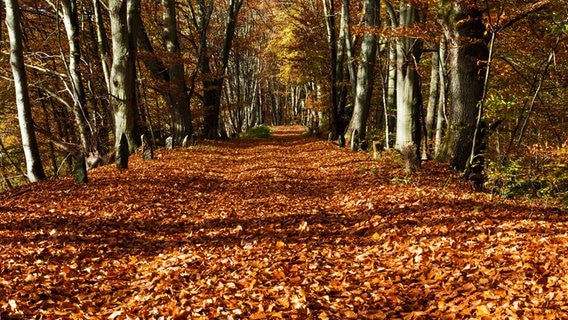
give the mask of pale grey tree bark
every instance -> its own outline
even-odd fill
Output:
[[[223,113],[222,118],[224,125],[221,130],[222,134],[229,136],[248,130],[251,124],[245,122],[245,115],[252,112],[256,121],[260,123],[265,123],[271,113],[272,117],[272,126],[279,122],[278,97],[278,92],[269,89],[273,84],[274,80],[261,79],[261,75],[265,68],[265,63],[257,53],[246,50],[238,54],[232,55],[227,68],[227,74],[223,98],[227,106]],[[248,27],[243,30],[241,36],[246,36],[255,27]]]
[[[396,89],[397,69],[396,56],[397,58],[396,47],[396,41],[389,41],[388,48],[388,70],[387,79],[386,84],[387,82],[386,105],[388,110],[396,110]]]
[[[437,109],[439,98],[438,98],[440,81],[439,73],[440,65],[439,56],[439,49],[437,48],[432,52],[431,63],[430,81],[428,101],[426,112],[425,123],[426,133],[424,147],[424,151],[429,159],[432,155],[432,154],[436,129],[436,123]]]
[[[387,110],[396,110],[396,93],[397,71],[397,52],[396,39],[390,39],[389,37],[387,47],[388,52],[387,56],[387,68],[386,89],[386,94],[385,103]],[[393,6],[389,1],[385,1],[385,5],[389,19],[391,28],[397,28],[398,24],[398,17],[396,12]]]
[[[335,23],[336,15],[335,4],[334,0],[322,0],[323,7],[326,27],[326,32],[328,48],[329,62],[329,67],[330,95],[329,93],[330,104],[329,108],[331,116],[330,119],[330,130],[333,137],[337,137],[340,125],[339,108],[339,98],[338,94],[339,88],[338,76],[339,70],[338,71],[339,64],[343,62],[338,60],[338,47]]]
[[[136,68],[135,70],[137,25],[139,10],[139,0],[110,0],[109,6],[112,40],[112,63],[110,83],[110,98],[114,113],[115,127],[115,147],[116,153],[128,149],[130,153],[135,152],[140,143],[140,137],[138,125],[136,122],[138,118],[138,110],[136,96]],[[125,154],[121,155],[117,154],[117,164],[120,165],[120,158],[129,156]],[[121,147],[121,144],[126,140],[128,144],[128,148]],[[121,139],[124,133],[126,139]]]
[[[375,67],[378,38],[375,28],[380,25],[380,17],[379,13],[380,7],[380,0],[364,0],[364,8],[363,25],[366,29],[362,40],[360,58],[357,68],[356,83],[354,90],[355,100],[354,108],[350,123],[346,132],[347,137],[355,137],[361,141],[365,139],[366,133],[366,125],[369,113],[374,81],[374,67]]]
[[[442,145],[442,139],[444,135],[445,131],[445,124],[447,123],[446,106],[447,85],[446,76],[446,43],[444,39],[442,39],[439,46],[438,50],[439,72],[438,71],[439,81],[438,106],[437,113],[435,130],[434,153],[434,158],[439,159],[441,153]]]
[[[110,92],[110,76],[111,60],[110,55],[109,40],[106,34],[106,31],[104,26],[104,22],[101,10],[101,5],[100,0],[93,0],[93,6],[96,29],[97,42],[98,46],[98,50],[102,64],[102,68],[107,91]]]
[[[418,64],[420,60],[422,48],[422,40],[415,37],[405,36],[401,36],[396,39],[397,57],[397,88],[396,92],[397,102],[397,119],[395,149],[402,151],[405,146],[412,144],[416,145],[416,150],[419,150],[421,134],[420,121],[420,109],[422,106],[418,69]],[[415,23],[420,21],[419,13],[417,9],[406,3],[402,3],[400,7],[399,16],[399,27],[404,28],[412,28]]]
[[[5,20],[10,41],[10,62],[13,74],[16,102],[23,149],[26,161],[26,175],[30,182],[37,182],[45,179],[46,177],[42,164],[38,145],[33,125],[32,113],[29,96],[27,78],[25,68],[23,52],[22,39],[21,20],[19,4],[17,0],[5,0],[6,14]]]
[[[91,131],[89,127],[86,105],[87,101],[82,78],[82,74],[79,70],[79,65],[81,61],[81,50],[79,36],[79,26],[76,0],[61,0],[61,14],[65,28],[69,47],[69,51],[68,72],[70,81],[67,86],[73,101],[73,111],[75,119],[75,124],[78,130],[80,142],[83,152],[91,152]]]

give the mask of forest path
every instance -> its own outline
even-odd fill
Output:
[[[188,149],[157,150],[155,160],[142,161],[139,155],[132,155],[128,171],[108,166],[89,171],[90,183],[77,186],[69,179],[34,184],[0,195],[0,318],[30,318],[43,315],[47,318],[150,318],[155,317],[199,319],[357,319],[471,317],[521,315],[528,318],[549,313],[568,318],[565,306],[568,268],[567,219],[554,209],[502,200],[492,202],[488,194],[473,193],[442,165],[427,163],[414,177],[405,177],[395,156],[372,161],[367,153],[355,153],[328,142],[300,135],[301,127],[275,128],[274,138],[203,142]]]

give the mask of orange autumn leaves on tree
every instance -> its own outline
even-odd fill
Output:
[[[38,183],[4,193],[0,197],[0,318],[78,318],[133,319],[137,318],[240,319],[352,319],[505,318],[566,317],[567,218],[555,208],[516,201],[492,199],[488,194],[471,192],[443,166],[429,162],[412,178],[405,176],[399,159],[391,153],[373,162],[367,154],[338,149],[333,143],[300,136],[303,127],[274,128],[274,138],[213,142],[186,149],[158,150],[156,159],[144,162],[134,155],[128,171],[118,171],[113,165],[92,170],[89,184],[75,185],[68,179]]]

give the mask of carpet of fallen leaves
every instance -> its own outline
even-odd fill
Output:
[[[300,136],[301,127],[280,127],[272,139],[208,142],[186,149],[158,150],[156,159],[144,162],[134,154],[128,170],[119,171],[114,165],[91,170],[89,184],[76,185],[69,179],[32,184],[0,195],[0,319],[322,319],[493,319],[568,318],[568,221],[560,210],[530,203],[509,201],[474,192],[441,164],[427,163],[414,177],[406,177],[398,164],[386,157],[373,161],[367,153],[339,149],[333,143]]]

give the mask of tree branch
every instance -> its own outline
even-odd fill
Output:
[[[550,4],[552,0],[541,0],[541,1],[531,4],[526,7],[522,11],[503,21],[503,22],[496,26],[495,32],[500,32],[511,26],[515,23],[523,19],[532,13],[539,11],[545,7],[546,5]]]

